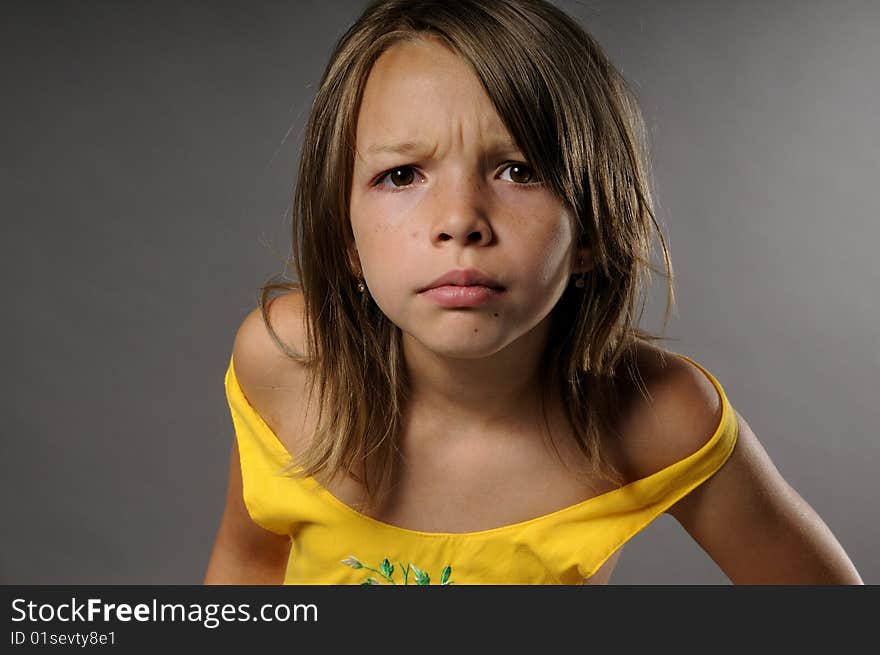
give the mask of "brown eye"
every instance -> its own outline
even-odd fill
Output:
[[[510,173],[510,177],[512,181],[518,184],[529,184],[535,181],[535,175],[533,169],[523,164],[515,164],[507,165],[507,169]]]
[[[415,168],[409,165],[395,168],[388,171],[383,174],[375,181],[374,186],[382,190],[390,192],[402,192],[411,186],[414,182]]]
[[[413,170],[409,167],[403,167],[392,170],[389,174],[389,178],[395,186],[410,186],[413,182]]]

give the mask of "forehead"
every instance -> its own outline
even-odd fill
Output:
[[[468,63],[449,48],[436,40],[419,39],[413,42],[405,41],[394,44],[377,59],[368,77],[357,118],[357,147],[360,154],[366,156],[379,154],[395,144],[436,143],[452,130],[460,136],[464,132],[487,142],[512,144],[512,139],[479,79]]]

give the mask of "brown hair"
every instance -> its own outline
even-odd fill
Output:
[[[531,166],[575,215],[576,244],[591,246],[594,263],[582,289],[569,285],[552,311],[550,336],[543,360],[541,387],[546,398],[552,384],[559,393],[579,445],[594,473],[619,485],[624,479],[603,452],[603,434],[612,435],[612,418],[620,408],[615,395],[614,373],[620,360],[633,372],[632,347],[638,340],[662,340],[637,328],[645,303],[634,317],[638,295],[651,281],[651,246],[655,232],[659,235],[665,263],[668,294],[664,333],[673,301],[671,261],[652,207],[644,123],[633,93],[596,41],[564,12],[541,0],[384,0],[370,4],[336,44],[314,100],[303,142],[293,206],[293,256],[299,283],[270,281],[261,288],[260,303],[264,320],[278,347],[310,370],[310,400],[315,391],[319,400],[317,428],[305,452],[298,454],[299,475],[336,477],[343,470],[359,480],[353,464],[362,463],[368,504],[372,505],[393,482],[398,463],[397,439],[408,389],[399,330],[365,293],[360,294],[347,252],[354,239],[348,216],[358,111],[366,81],[375,60],[396,41],[437,38],[472,65],[501,118]],[[308,353],[297,353],[281,341],[268,322],[269,292],[277,289],[303,292]],[[375,465],[377,480],[369,480],[367,462]]]

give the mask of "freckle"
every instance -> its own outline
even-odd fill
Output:
[[[478,331],[479,330],[475,328],[474,331],[474,333],[477,333]]]
[[[497,313],[498,312],[494,313],[494,317],[498,317],[500,315]]]

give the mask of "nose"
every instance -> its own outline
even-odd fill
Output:
[[[488,216],[487,195],[482,182],[476,175],[463,175],[434,190],[436,203],[435,223],[432,229],[432,241],[435,245],[448,241],[458,242],[460,246],[471,245],[486,245],[492,241],[493,236]]]

